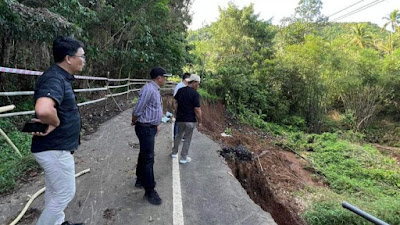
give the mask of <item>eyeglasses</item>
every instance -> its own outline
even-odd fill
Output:
[[[74,55],[70,57],[79,57],[83,59],[86,59],[86,56],[85,55],[77,56],[79,55]]]

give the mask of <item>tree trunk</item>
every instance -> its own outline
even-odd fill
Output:
[[[11,51],[10,41],[9,38],[3,37],[2,40],[2,46],[1,58],[1,62],[2,66],[9,66]]]
[[[102,7],[104,3],[104,0],[97,0],[95,6],[95,11],[98,12],[102,12]]]

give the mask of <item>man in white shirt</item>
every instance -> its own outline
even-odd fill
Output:
[[[183,87],[186,87],[188,83],[185,79],[189,78],[190,77],[190,73],[185,73],[182,75],[182,79],[181,82],[177,84],[174,90],[173,96],[175,96],[179,89]]]
[[[188,84],[188,83],[185,79],[189,78],[191,74],[189,73],[185,73],[182,75],[182,79],[181,82],[177,84],[174,90],[173,96],[175,97],[175,96],[180,88],[186,87]],[[174,139],[178,132],[177,124],[175,121],[174,128]]]

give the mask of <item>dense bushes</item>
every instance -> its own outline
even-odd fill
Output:
[[[312,163],[315,179],[322,179],[329,188],[309,188],[297,194],[305,203],[306,209],[303,215],[308,224],[368,224],[365,220],[342,208],[341,201],[347,201],[392,224],[399,224],[400,198],[400,169],[396,160],[363,142],[370,140],[377,142],[400,143],[394,139],[399,121],[399,108],[400,98],[397,90],[400,86],[399,48],[400,38],[399,32],[391,33],[381,29],[375,25],[366,23],[352,24],[330,24],[316,18],[289,18],[287,26],[274,28],[268,21],[261,21],[253,13],[252,5],[240,9],[230,3],[227,9],[221,10],[219,20],[209,26],[190,33],[188,39],[191,44],[195,62],[190,68],[204,77],[202,86],[207,92],[222,96],[231,114],[243,122],[280,136],[278,144],[294,150]],[[310,14],[303,11],[299,14],[319,16],[318,9],[309,8]],[[307,10],[307,1],[299,1],[304,6],[297,9]],[[246,29],[250,27],[260,29]]]

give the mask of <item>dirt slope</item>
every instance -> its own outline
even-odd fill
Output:
[[[300,215],[304,207],[303,203],[294,197],[292,193],[302,189],[307,186],[322,186],[322,182],[316,181],[311,177],[312,173],[304,169],[307,165],[306,161],[298,157],[292,152],[281,149],[273,144],[277,139],[271,135],[241,124],[234,120],[228,117],[222,104],[217,104],[207,105],[201,106],[205,119],[203,132],[207,133],[211,138],[220,143],[223,148],[233,151],[229,154],[224,154],[228,163],[237,179],[239,180],[251,198],[265,210],[270,212],[276,222],[281,225],[285,225],[306,224]],[[241,156],[240,152],[247,151],[253,154],[253,160],[247,160]],[[229,126],[231,129],[232,137],[224,137],[220,134]]]

